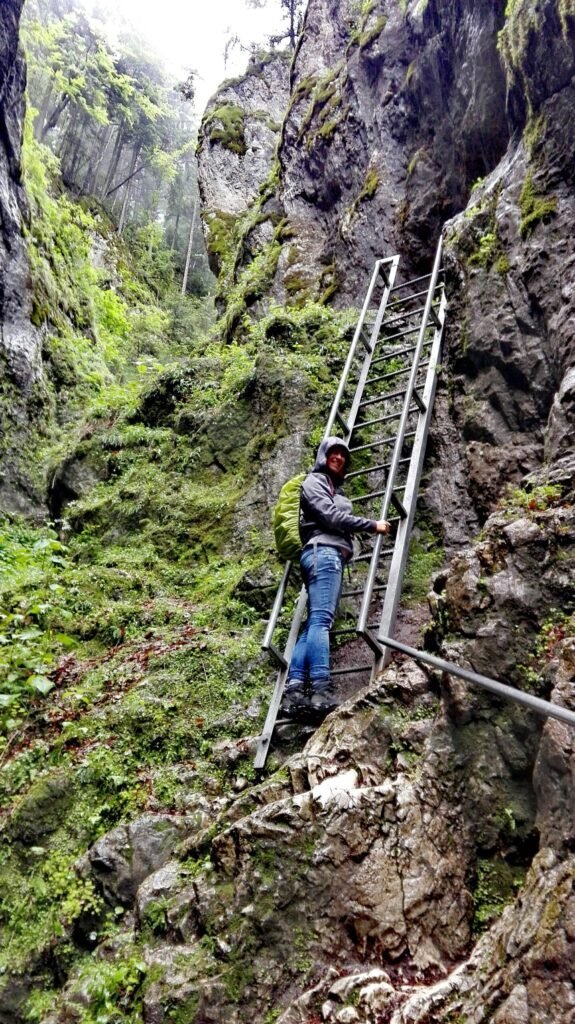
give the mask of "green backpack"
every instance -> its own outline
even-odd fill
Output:
[[[276,546],[280,558],[293,561],[299,556],[302,547],[299,530],[300,488],[307,474],[305,472],[297,475],[286,482],[281,488],[278,499],[272,515],[272,523]]]

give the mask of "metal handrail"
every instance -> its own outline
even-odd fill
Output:
[[[378,637],[381,644],[405,654],[414,659],[448,674],[456,676],[490,691],[497,695],[514,701],[530,708],[540,715],[557,719],[575,728],[575,713],[568,709],[537,697],[485,676],[411,647],[389,637]]]

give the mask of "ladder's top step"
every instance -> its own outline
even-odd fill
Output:
[[[386,305],[388,310],[394,307],[423,296],[428,294],[428,290],[424,288],[424,290],[413,293],[411,295],[402,297],[391,302]]]
[[[394,293],[403,289],[413,284],[415,284],[425,280],[430,280],[432,274],[430,273],[425,275],[411,279],[406,282],[396,285],[391,289],[391,293]],[[443,268],[439,269],[438,276],[443,273]]]

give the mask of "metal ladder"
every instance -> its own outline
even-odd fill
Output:
[[[356,513],[397,523],[394,541],[377,534],[371,550],[352,559],[355,572],[360,580],[342,593],[342,599],[362,598],[355,628],[334,629],[334,637],[362,636],[371,656],[370,663],[331,669],[332,677],[370,672],[372,679],[390,661],[391,651],[379,639],[393,635],[401,593],[434,398],[446,308],[441,266],[442,242],[440,238],[431,274],[396,284],[400,256],[377,260],[325,429],[324,439],[337,432],[350,447],[353,464],[359,467],[345,476],[353,491],[364,480],[364,493],[349,494]],[[279,710],[292,654],[304,616],[307,600],[305,588],[301,588],[283,652],[272,641],[285,601],[292,563],[286,563],[262,644],[280,668],[254,761],[256,769],[264,766]]]

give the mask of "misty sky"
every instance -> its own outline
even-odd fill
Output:
[[[163,59],[169,69],[182,76],[193,68],[198,72],[196,110],[201,114],[209,97],[224,78],[231,77],[244,71],[249,57],[236,47],[232,52],[228,65],[224,66],[223,53],[227,35],[237,33],[245,44],[255,41],[264,45],[268,36],[278,30],[282,24],[279,0],[267,0],[265,9],[257,10],[248,8],[243,0],[112,0],[105,0],[103,6],[126,18],[150,44]]]

